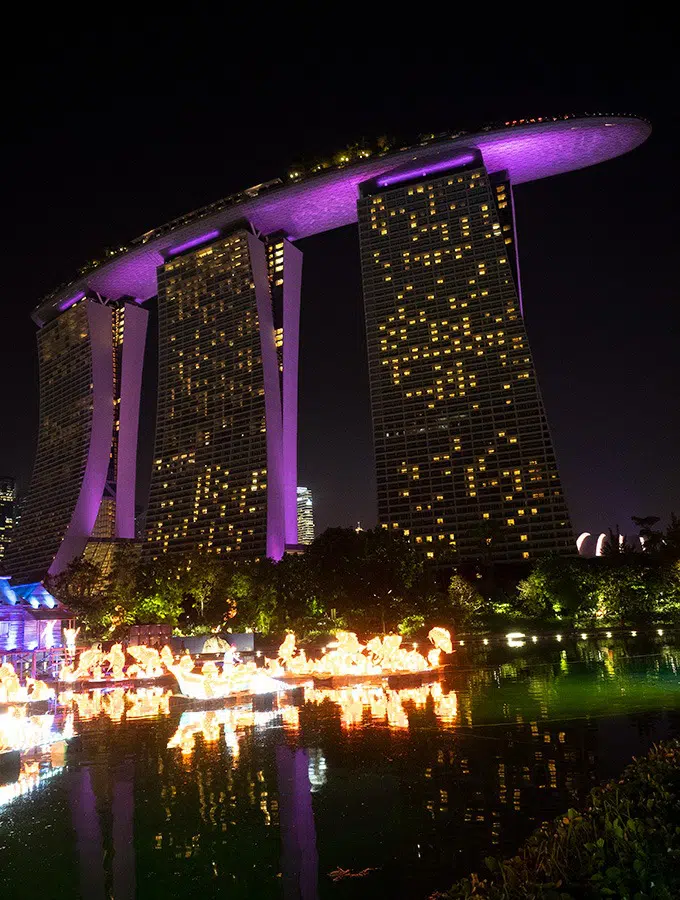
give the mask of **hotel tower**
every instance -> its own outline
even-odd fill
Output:
[[[133,538],[139,405],[147,314],[140,304],[157,297],[159,325],[159,374],[155,444],[144,548],[149,559],[196,549],[229,558],[282,558],[287,546],[298,545],[297,449],[298,355],[302,255],[294,242],[351,223],[359,224],[380,526],[408,537],[429,559],[453,552],[459,557],[519,561],[550,552],[573,552],[568,513],[524,323],[515,228],[515,186],[599,163],[635,149],[650,135],[650,124],[628,113],[515,119],[477,132],[428,135],[400,149],[357,147],[335,158],[246,189],[149,231],[87,268],[43,299],[32,315],[39,328],[40,406],[38,446],[30,489],[3,564],[16,585],[58,574],[92,542]]]
[[[477,556],[491,541],[495,560],[519,560],[550,552],[572,552],[572,532],[523,319],[515,234],[512,189],[506,172],[488,173],[479,154],[466,153],[424,178],[409,167],[361,186],[359,220],[380,525],[411,537],[432,559],[442,547],[457,551],[463,559]]]

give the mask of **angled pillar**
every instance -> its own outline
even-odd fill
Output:
[[[265,407],[267,448],[267,526],[266,555],[275,560],[281,559],[285,551],[284,491],[283,476],[283,428],[281,390],[272,303],[265,251],[265,247],[256,236],[248,233],[248,238],[259,325]]]
[[[134,518],[137,444],[141,379],[148,312],[131,303],[112,304],[79,296],[38,332],[40,367],[40,417],[38,447],[27,503],[5,564],[15,583],[25,583],[60,574],[71,561],[82,554],[97,525],[111,518],[110,532],[105,537],[134,538]]]
[[[128,302],[124,307],[123,340],[121,368],[120,403],[118,423],[116,466],[116,498],[115,530],[117,539],[135,539],[135,503],[140,400],[144,354],[148,319],[148,311]]]
[[[6,561],[7,570],[16,582],[36,581],[60,571],[83,550],[96,518],[105,484],[111,447],[113,423],[112,310],[105,305],[85,299],[81,296],[38,332],[40,371],[40,414],[37,451],[31,483],[24,510]]]
[[[283,387],[282,406],[283,428],[283,493],[285,540],[286,545],[294,545],[298,543],[297,490],[297,477],[298,372],[300,311],[303,253],[286,239],[284,244],[283,325],[283,372],[282,381]]]

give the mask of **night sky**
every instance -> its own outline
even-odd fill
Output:
[[[35,328],[29,314],[42,295],[73,275],[86,259],[215,199],[285,173],[294,162],[330,154],[359,139],[468,128],[504,119],[589,111],[639,113],[652,121],[654,132],[646,144],[629,155],[589,169],[521,186],[515,192],[526,323],[575,530],[632,529],[629,516],[680,513],[680,384],[678,257],[678,66],[660,34],[591,35],[588,45],[569,34],[563,46],[547,36],[536,42],[510,35],[506,24],[478,34],[468,53],[459,52],[468,30],[459,23],[448,49],[443,22],[429,29],[445,34],[434,42],[403,34],[396,44],[363,25],[343,33],[333,27],[337,47],[308,36],[305,44],[266,39],[254,22],[251,31],[212,17],[184,20],[166,14],[145,24],[143,18],[87,32],[81,24],[48,24],[23,44],[20,29],[3,55],[2,254],[3,351],[0,355],[0,472],[15,475],[26,491],[35,450],[38,398]],[[312,488],[318,532],[331,525],[375,524],[376,508],[357,229],[348,227],[298,243],[305,253],[300,360],[299,483]],[[141,497],[147,488],[153,441],[153,395],[156,347],[149,341],[140,460]]]

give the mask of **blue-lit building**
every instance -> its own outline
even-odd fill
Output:
[[[18,587],[10,586],[8,577],[0,577],[0,655],[4,652],[44,650],[63,646],[63,630],[68,620],[74,616],[48,592],[42,583],[25,584]]]

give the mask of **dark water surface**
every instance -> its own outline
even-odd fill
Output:
[[[267,709],[267,701],[210,713],[175,713],[162,695],[89,694],[64,700],[53,720],[32,723],[74,739],[23,753],[18,772],[0,771],[0,896],[22,900],[165,898],[280,898],[302,900],[381,897],[424,898],[475,868],[488,853],[511,853],[539,822],[581,802],[593,784],[617,775],[633,756],[644,752],[654,741],[679,734],[680,717],[680,646],[676,637],[640,635],[623,639],[557,642],[553,636],[512,649],[504,643],[465,642],[439,684],[398,692],[373,686],[336,692],[307,690],[304,702]]]

